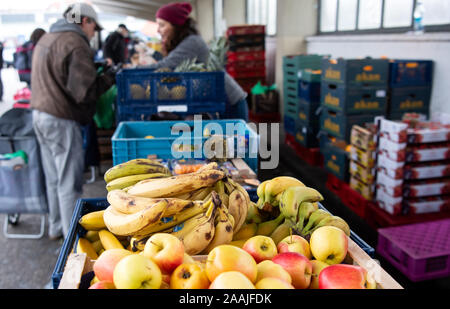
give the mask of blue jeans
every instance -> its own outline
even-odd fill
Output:
[[[246,99],[244,99],[233,105],[228,105],[227,103],[227,108],[225,118],[228,119],[240,119],[245,120],[247,123],[249,119],[249,113],[248,104]]]

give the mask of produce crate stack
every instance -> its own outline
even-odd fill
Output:
[[[288,55],[283,58],[283,94],[284,124],[285,132],[293,136],[297,136],[297,129],[300,122],[300,118],[307,118],[307,116],[299,116],[300,108],[300,93],[303,92],[304,98],[310,99],[310,102],[315,100],[312,94],[312,81],[317,79],[317,74],[307,73],[305,72],[311,72],[305,70],[310,70],[315,71],[320,70],[323,56],[311,54],[309,55]],[[314,115],[314,107],[310,106],[306,106],[307,101],[303,101],[302,107],[307,109],[309,115]],[[308,84],[305,90],[301,91],[302,79],[303,77]],[[313,123],[312,116],[308,119],[303,119],[304,122],[309,123]]]
[[[242,88],[248,93],[250,93],[253,86],[260,82],[266,85],[266,64],[265,39],[266,27],[263,25],[244,25],[242,26],[233,26],[228,28],[226,34],[229,44],[229,50],[227,53],[227,62],[226,69],[229,75],[233,77]]]
[[[379,206],[391,215],[407,215],[437,213],[449,211],[450,207],[450,126],[438,122],[410,121],[404,120],[403,122],[386,120],[382,120],[380,124],[380,138],[378,151],[377,178],[377,188],[376,199]]]
[[[385,116],[387,104],[389,61],[385,59],[374,59],[370,58],[358,59],[338,59],[324,58],[322,62],[320,128],[321,132],[320,145],[323,154],[326,169],[344,182],[349,182],[349,166],[350,138],[353,125],[363,125],[367,123],[374,123],[375,117],[380,116]]]
[[[416,113],[423,114],[428,117],[430,113],[430,102],[432,89],[434,62],[430,60],[391,60],[390,65],[389,98],[387,115],[388,119],[395,120],[401,120],[404,113]]]

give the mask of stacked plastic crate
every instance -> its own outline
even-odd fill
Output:
[[[404,113],[417,113],[429,116],[433,77],[434,62],[430,60],[391,60],[390,65],[389,100],[387,115],[390,120],[401,120]]]
[[[266,69],[265,38],[265,31],[266,29],[264,25],[247,25],[243,26],[233,26],[228,28],[226,33],[229,44],[229,50],[227,53],[227,62],[226,69],[229,75],[233,77],[237,82],[246,92],[250,93],[253,86],[257,84],[259,80],[262,84],[266,84]]]
[[[377,190],[376,199],[379,206],[391,215],[400,215],[434,213],[450,210],[450,126],[435,122],[397,122],[383,119],[380,124],[380,138],[378,151],[377,176]]]
[[[349,159],[351,130],[354,125],[363,125],[367,123],[373,123],[376,116],[385,116],[386,112],[389,72],[389,63],[387,59],[345,59],[341,58],[337,59],[325,58],[322,64],[321,103],[320,128],[321,132],[320,141],[320,146],[324,159],[325,169],[344,182],[349,182],[349,171],[350,163]],[[354,169],[360,171],[365,168],[352,161]]]

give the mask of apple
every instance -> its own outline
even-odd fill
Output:
[[[249,253],[242,249],[231,245],[221,245],[214,248],[208,255],[206,260],[205,269],[208,279],[212,282],[222,273],[232,271],[238,271],[245,275],[252,283],[256,283],[257,273],[257,264],[254,259]]]
[[[287,282],[287,283],[291,284],[292,280],[290,275],[281,265],[277,264],[270,260],[266,260],[261,262],[257,265],[257,277],[256,281],[258,282],[265,278],[271,277],[280,279]]]
[[[162,284],[162,274],[157,264],[150,259],[142,255],[130,255],[119,261],[114,270],[114,284],[117,289],[159,289]]]
[[[183,263],[185,250],[182,241],[174,235],[166,233],[158,233],[151,236],[147,241],[144,248],[143,255],[148,258],[152,259],[158,266],[163,273],[172,273],[174,269]]]
[[[312,276],[311,283],[309,289],[319,289],[319,276],[321,271],[325,268],[329,266],[329,265],[321,261],[315,260],[311,260],[312,268]]]
[[[172,274],[170,280],[170,289],[207,289],[210,284],[205,272],[199,265],[195,264],[182,264],[176,268]]]
[[[272,277],[268,277],[258,281],[255,285],[256,289],[295,289],[291,284],[285,281],[278,278]]]
[[[258,263],[265,260],[270,260],[278,254],[277,247],[275,243],[272,238],[265,236],[258,235],[260,236],[255,236],[247,240],[243,246],[242,249],[249,253],[254,259]]]
[[[104,281],[99,281],[90,286],[89,289],[115,289],[115,287],[113,283],[112,282]]]
[[[327,264],[332,265],[341,263],[345,258],[347,254],[348,246],[348,237],[345,232],[338,228],[333,226],[323,226],[314,231],[311,235],[310,242],[310,246],[311,252],[315,259],[326,263]]]
[[[254,284],[249,280],[247,276],[246,276],[240,272],[236,271],[230,271],[224,272],[219,274],[211,284],[209,289],[255,289]]]
[[[99,281],[104,281],[113,282],[113,275],[114,269],[119,261],[127,256],[134,254],[128,250],[122,249],[111,249],[103,252],[94,263],[93,268],[95,276]]]
[[[292,281],[292,285],[297,289],[306,289],[310,286],[312,271],[312,265],[308,258],[301,254],[296,252],[285,252],[279,254],[272,259],[273,262],[281,266],[290,274]]]
[[[320,272],[319,279],[319,289],[372,289],[376,288],[376,283],[364,268],[355,265],[341,264],[335,264],[327,267]]]
[[[288,252],[295,252],[299,253],[303,255],[309,259],[313,258],[312,257],[310,249],[310,246],[307,240],[302,237],[298,235],[290,235],[292,236],[288,236],[282,240],[278,243],[277,249],[279,253]]]

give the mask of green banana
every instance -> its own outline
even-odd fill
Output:
[[[270,236],[281,223],[284,219],[284,217],[281,213],[276,219],[269,221],[263,222],[259,224],[257,230],[256,235],[269,236]]]
[[[350,228],[346,221],[341,218],[337,216],[330,216],[321,220],[312,230],[308,231],[306,235],[311,234],[316,230],[321,227],[326,226],[334,226],[344,231],[347,236],[350,236]]]
[[[302,230],[304,226],[304,222],[309,219],[310,215],[315,211],[319,209],[317,203],[314,203],[304,202],[299,206],[297,226],[299,232],[300,231]]]
[[[170,175],[162,173],[154,173],[150,174],[145,174],[126,176],[115,179],[111,181],[106,185],[106,190],[107,188],[108,192],[115,190],[127,188],[134,185],[139,182],[143,180],[150,179],[162,178],[166,177],[170,177]]]
[[[275,229],[270,236],[274,241],[277,246],[279,242],[288,236],[291,235],[292,232],[291,225],[286,219],[285,222],[284,222]]]
[[[258,224],[262,222],[262,218],[260,212],[259,214],[259,210],[254,202],[251,202],[248,207],[247,215],[246,219],[246,223],[256,223]]]
[[[259,185],[257,189],[257,195],[259,198],[257,204],[258,206],[262,206],[264,204],[265,192],[265,187],[269,182],[271,180],[266,180]]]
[[[154,161],[150,161],[143,159],[137,159],[131,161],[120,164],[113,167],[106,171],[104,175],[104,179],[107,184],[112,181],[119,178],[127,176],[144,174],[159,173],[172,175],[166,167],[159,163]]]
[[[272,179],[265,185],[264,190],[264,203],[272,204],[276,196],[281,193],[287,189],[291,187],[306,187],[302,182],[295,178],[287,176],[281,176]]]
[[[283,193],[280,203],[280,208],[281,214],[293,224],[296,224],[300,205],[306,202],[315,203],[323,200],[323,196],[316,190],[312,188],[306,187],[296,186],[287,188]]]
[[[299,229],[301,232],[301,234],[305,234],[319,223],[324,218],[332,216],[330,213],[322,209],[318,209],[311,214],[308,220],[308,222],[306,226],[302,229],[301,230]]]

